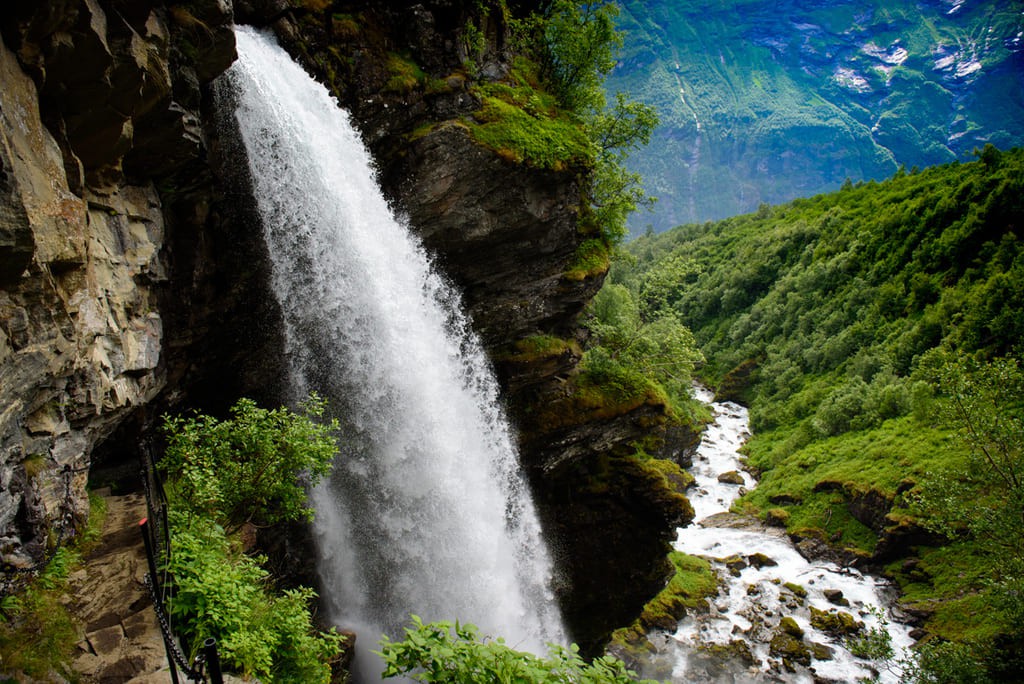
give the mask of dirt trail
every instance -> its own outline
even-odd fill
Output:
[[[121,496],[106,496],[107,514],[100,544],[85,557],[85,566],[71,575],[69,585],[71,612],[84,627],[85,636],[78,646],[73,666],[85,683],[165,684],[170,681],[164,647],[151,601],[142,579],[148,567],[138,522],[146,515],[145,498],[140,493]]]

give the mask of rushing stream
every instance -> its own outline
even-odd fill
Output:
[[[712,403],[712,393],[698,388],[696,397],[711,405],[715,418],[704,434],[691,469],[697,484],[687,493],[696,512],[695,524],[680,530],[675,547],[686,553],[710,559],[722,580],[720,593],[708,602],[707,611],[685,617],[674,634],[663,634],[658,641],[660,668],[671,669],[672,682],[856,682],[859,678],[873,676],[872,663],[853,656],[844,646],[844,636],[812,626],[812,609],[837,616],[845,613],[868,629],[883,627],[879,617],[890,603],[891,590],[884,581],[830,562],[805,560],[783,532],[726,513],[743,488],[755,485],[749,475],[743,472],[738,449],[749,435],[746,409],[731,402]],[[909,628],[889,618],[887,628],[896,651],[910,646]],[[781,619],[789,616],[804,634],[798,639],[779,638]],[[719,475],[734,471],[742,477],[744,485],[719,482]],[[898,682],[897,673],[878,667],[881,682]],[[784,651],[788,653],[790,670],[782,663]]]
[[[272,266],[272,286],[283,312],[291,384],[297,398],[313,390],[326,397],[343,422],[342,451],[331,480],[315,490],[316,528],[324,596],[336,624],[357,630],[363,659],[382,633],[397,634],[413,612],[426,620],[457,620],[475,623],[487,634],[503,635],[515,647],[540,652],[546,642],[566,642],[550,588],[551,565],[486,357],[467,324],[458,297],[436,271],[407,226],[395,218],[378,187],[369,154],[338,103],[267,36],[247,28],[236,29],[239,59],[218,85],[220,106],[234,112]],[[373,679],[373,664],[364,662],[362,679]]]

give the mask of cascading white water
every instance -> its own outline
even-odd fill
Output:
[[[750,683],[785,681],[801,684],[816,682],[852,682],[872,677],[874,668],[883,666],[854,656],[841,637],[821,631],[814,623],[812,609],[826,613],[842,610],[871,629],[886,629],[897,654],[910,647],[909,627],[893,619],[883,625],[874,609],[885,610],[890,603],[887,582],[825,560],[806,560],[782,531],[727,513],[743,487],[757,486],[749,474],[740,472],[744,485],[719,482],[720,473],[743,471],[739,448],[749,436],[747,409],[730,402],[713,402],[713,393],[697,387],[695,397],[711,405],[715,420],[705,431],[690,471],[697,481],[688,496],[697,513],[694,527],[680,529],[675,546],[679,551],[708,558],[721,578],[720,594],[707,602],[707,610],[687,615],[673,634],[660,634],[659,653],[644,667],[665,669],[667,659],[673,682],[732,681]],[[815,654],[810,666],[786,670],[781,657],[772,652],[770,643],[779,630],[781,618],[788,616],[804,631],[801,644]],[[709,646],[727,647],[736,643],[745,644],[750,661],[729,662],[721,657],[706,663]],[[878,672],[879,681],[892,683],[900,680],[898,666]],[[762,554],[754,562],[751,554]]]
[[[559,617],[550,588],[551,566],[485,355],[469,329],[457,296],[434,269],[420,245],[394,216],[376,184],[371,158],[336,101],[267,36],[241,26],[236,32],[239,58],[218,84],[222,104],[233,106],[272,265],[272,286],[282,307],[291,381],[297,397],[314,390],[327,398],[343,421],[342,452],[331,479],[314,491],[321,578],[333,621],[358,630],[364,648],[374,648],[382,631],[395,636],[412,612],[427,620],[449,619],[475,623],[488,634],[504,636],[512,646],[540,651],[545,642],[565,642]]]

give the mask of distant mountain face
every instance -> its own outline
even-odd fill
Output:
[[[1002,149],[1024,144],[1024,4],[1020,0],[620,0],[619,25],[627,37],[622,59],[606,83],[610,92],[622,90],[657,108],[662,122],[649,147],[635,155],[629,165],[644,176],[648,191],[660,199],[653,213],[639,212],[632,217],[633,233],[749,212],[765,201],[772,204],[839,188],[847,178],[853,181],[890,177],[900,165],[921,167],[966,158],[988,141]]]

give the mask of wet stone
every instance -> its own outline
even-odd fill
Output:
[[[720,474],[717,478],[718,482],[725,484],[741,485],[741,487],[744,483],[743,477],[736,471],[728,471]]]
[[[759,569],[766,567],[773,567],[779,565],[776,561],[770,557],[762,553],[758,552],[759,553],[751,554],[746,557],[750,565]]]
[[[842,591],[837,589],[825,589],[823,592],[824,597],[832,604],[840,606],[849,606],[850,604],[849,600],[845,598]]]
[[[796,638],[801,639],[804,635],[804,630],[799,625],[794,618],[788,616],[781,619],[779,627],[782,631]]]

